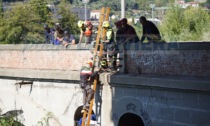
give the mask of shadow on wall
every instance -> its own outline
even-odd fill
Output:
[[[83,106],[79,106],[76,110],[74,116],[74,126],[80,126],[78,124],[79,120],[83,117],[83,113],[81,113]],[[94,111],[92,111],[92,114],[94,114]]]
[[[144,124],[142,120],[138,115],[131,113],[126,113],[120,117],[118,124],[118,126],[144,126]]]

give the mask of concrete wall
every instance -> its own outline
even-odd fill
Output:
[[[19,119],[21,122],[27,126],[38,125],[38,122],[41,121],[45,124],[45,120],[49,117],[49,121],[51,126],[65,126],[69,125],[74,126],[74,117],[75,111],[78,107],[82,105],[82,93],[78,85],[73,83],[44,82],[34,81],[33,85],[22,85],[20,89],[20,85],[14,85],[21,80],[0,79],[0,108],[3,110],[2,113],[13,110],[23,110],[23,113]],[[50,112],[53,116],[49,116]]]
[[[129,113],[137,114],[142,120],[145,126],[167,126],[171,125],[176,126],[208,126],[210,119],[210,79],[187,77],[175,77],[141,76],[105,73],[100,75],[101,85],[98,85],[96,95],[94,107],[94,112],[97,116],[98,125],[103,126],[117,126],[122,115]],[[58,80],[58,79],[53,80],[53,73],[50,79],[47,75],[42,74],[42,79],[38,78],[39,75],[34,75],[38,71],[31,71],[31,74],[25,73],[28,75],[33,75],[34,78],[26,78],[18,77],[18,71],[13,71],[13,77],[1,77],[0,82],[0,108],[3,109],[3,113],[12,110],[23,110],[23,113],[19,119],[27,126],[34,125],[48,117],[47,113],[51,112],[53,116],[48,120],[52,126],[59,126],[74,125],[74,121],[76,109],[82,105],[82,93],[78,83],[78,78],[73,78],[67,81],[68,76],[64,76],[63,79]],[[33,85],[24,85],[20,86],[14,84],[23,80],[30,81],[34,80]],[[25,74],[24,70],[21,76]],[[41,74],[43,71],[39,71]]]
[[[142,77],[138,76],[112,75],[107,77],[110,84],[110,86],[104,89],[103,106],[110,106],[111,111],[110,112],[111,118],[106,120],[110,120],[114,123],[114,126],[118,125],[120,117],[126,113],[133,113],[139,116],[143,121],[145,126],[205,126],[210,125],[210,81],[202,79],[194,78],[172,78],[166,77],[162,78],[158,77],[150,77],[146,76]],[[112,101],[111,105],[106,105],[110,99]],[[108,126],[107,122],[105,119],[104,123]],[[108,99],[106,94],[109,94]]]

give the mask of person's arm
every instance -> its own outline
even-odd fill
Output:
[[[81,43],[83,38],[83,31],[81,31],[79,43]]]
[[[98,71],[95,72],[90,75],[92,78],[93,78],[98,75]]]
[[[74,35],[72,35],[70,36],[71,44],[76,44]]]
[[[71,43],[72,44],[76,44],[76,42],[74,38]]]
[[[59,41],[63,41],[63,37],[59,38],[61,37],[57,37],[57,38]]]
[[[145,27],[143,25],[143,32],[140,42],[142,42],[142,44],[145,39],[145,35],[146,31],[145,32]]]

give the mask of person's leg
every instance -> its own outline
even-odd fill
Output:
[[[87,97],[87,93],[85,89],[82,89],[83,97],[83,109],[86,109],[86,105],[85,107]]]
[[[85,88],[85,89],[87,93],[87,95],[86,106],[89,106],[91,100],[94,94],[94,92],[90,85],[87,85]]]

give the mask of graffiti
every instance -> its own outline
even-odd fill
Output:
[[[126,107],[127,111],[131,110],[135,111],[136,107],[137,106],[131,103],[127,104]]]
[[[145,126],[152,126],[152,122],[149,116],[149,115],[145,110],[141,109],[140,111],[142,119],[144,120],[145,124]]]

